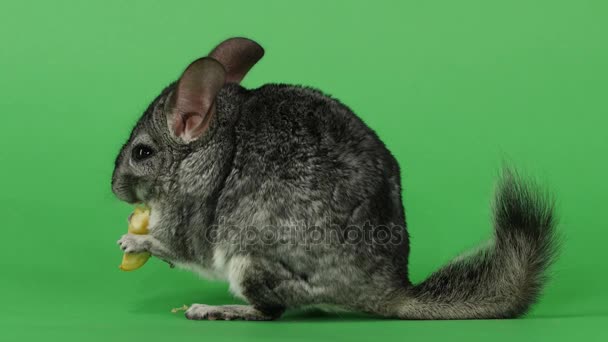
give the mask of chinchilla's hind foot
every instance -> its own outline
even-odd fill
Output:
[[[186,318],[193,320],[241,320],[264,321],[278,319],[282,313],[282,310],[266,310],[264,312],[249,305],[233,305],[213,306],[202,304],[192,304],[185,313]]]

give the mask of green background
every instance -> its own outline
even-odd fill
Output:
[[[308,1],[219,1],[163,2],[141,1],[50,2],[3,1],[0,6],[0,167],[0,340],[32,339],[149,340],[175,341],[190,338],[211,341],[256,340],[431,340],[510,341],[514,339],[569,341],[575,338],[602,341],[608,338],[605,250],[608,233],[604,212],[608,194],[607,181],[608,1],[565,1]],[[502,160],[508,160],[549,186],[558,198],[564,247],[544,296],[527,318],[520,320],[429,322],[386,320],[343,314],[292,313],[279,322],[192,322],[168,311],[173,307],[195,302],[211,304],[234,303],[225,284],[206,281],[155,260],[134,273],[122,273],[117,269],[122,253],[114,243],[126,230],[125,218],[132,209],[114,198],[109,188],[114,157],[143,110],[165,85],[176,78],[190,61],[206,54],[217,42],[234,35],[254,38],[266,48],[266,55],[243,83],[252,88],[272,81],[314,86],[342,100],[376,130],[401,163],[405,188],[404,197],[412,239],[411,269],[413,281],[418,281],[465,249],[475,246],[490,235],[489,200]]]

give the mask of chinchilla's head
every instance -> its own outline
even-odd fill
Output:
[[[129,138],[122,148],[116,159],[112,180],[112,190],[118,198],[129,203],[149,202],[161,199],[171,190],[171,184],[180,181],[176,178],[185,173],[178,171],[186,158],[202,158],[195,152],[202,150],[212,134],[214,124],[227,104],[218,102],[218,96],[228,83],[239,83],[254,64],[262,57],[264,52],[260,45],[248,39],[242,38],[231,38],[218,45],[208,56],[196,60],[187,67],[178,81],[167,87],[150,105],[133,129]]]

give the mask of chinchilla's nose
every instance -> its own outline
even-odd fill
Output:
[[[138,201],[137,197],[135,193],[135,180],[131,177],[127,175],[120,175],[115,173],[112,178],[112,191],[116,196],[119,199],[128,203],[132,204]]]

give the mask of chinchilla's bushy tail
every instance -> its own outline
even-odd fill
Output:
[[[398,316],[404,319],[468,319],[513,318],[525,314],[537,299],[545,283],[547,269],[552,263],[556,255],[557,243],[554,230],[556,223],[554,211],[554,202],[550,196],[532,182],[522,180],[514,171],[505,168],[498,185],[494,203],[494,238],[492,243],[467,255],[461,256],[437,271],[421,283],[409,289],[398,307]]]

